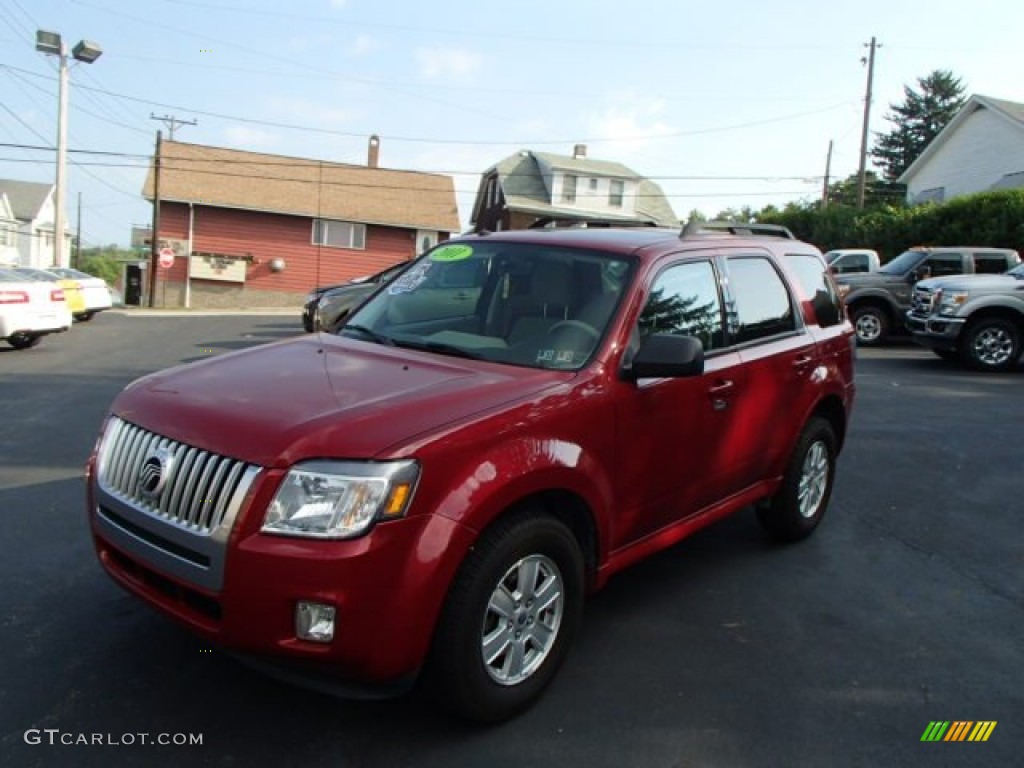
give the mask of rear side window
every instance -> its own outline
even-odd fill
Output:
[[[786,263],[799,283],[803,294],[811,300],[819,326],[827,327],[839,324],[843,317],[841,302],[821,263],[815,256],[807,254],[786,254]]]
[[[734,311],[728,313],[730,335],[738,343],[750,342],[793,331],[797,328],[792,302],[785,283],[773,264],[766,257],[747,257],[731,257],[726,260],[730,285],[735,305]]]
[[[698,261],[680,264],[670,267],[658,275],[653,285],[650,296],[639,319],[639,329],[642,336],[657,333],[694,336],[700,339],[706,351],[720,348],[724,345],[723,334],[722,307],[717,276],[710,261]]]
[[[1013,263],[1006,254],[988,252],[990,253],[978,253],[974,255],[975,267],[975,272],[983,274],[1000,274],[1006,271],[1013,266]]]

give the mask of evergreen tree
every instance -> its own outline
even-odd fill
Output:
[[[918,90],[904,85],[904,101],[899,104],[890,104],[890,112],[884,117],[895,127],[888,133],[876,133],[876,142],[870,153],[876,166],[882,169],[884,178],[889,181],[894,181],[911,165],[936,135],[947,125],[966,102],[965,89],[960,79],[947,70],[936,70],[924,78],[918,78]]]

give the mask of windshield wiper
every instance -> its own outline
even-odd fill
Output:
[[[420,340],[415,341],[411,340],[392,339],[393,344],[400,347],[423,350],[454,356],[477,360],[486,358],[476,353],[455,345],[436,341]]]
[[[363,325],[357,324],[347,324],[342,327],[341,331],[353,331],[362,334],[367,337],[372,341],[379,344],[390,346],[396,346],[395,340],[388,336],[378,333]]]

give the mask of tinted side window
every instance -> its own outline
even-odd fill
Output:
[[[833,287],[832,282],[828,280],[821,262],[814,255],[802,254],[787,254],[786,263],[799,281],[803,294],[811,299],[819,326],[826,327],[839,324],[843,318],[841,301]]]
[[[681,264],[668,268],[655,279],[651,293],[639,319],[639,329],[642,336],[654,333],[664,333],[695,336],[701,340],[706,350],[721,348],[724,344],[722,309],[718,279],[711,261],[699,261]]]
[[[796,326],[795,315],[789,293],[784,282],[770,261],[762,257],[732,257],[727,260],[729,279],[735,306],[729,317],[731,335],[740,343],[761,339],[794,330]]]
[[[929,256],[920,266],[929,268],[931,276],[935,277],[959,274],[964,273],[965,269],[962,254],[949,253],[947,254],[934,254]]]
[[[999,274],[1008,270],[1012,265],[1009,259],[1006,255],[999,253],[978,253],[974,255],[975,268],[975,272],[985,274]]]

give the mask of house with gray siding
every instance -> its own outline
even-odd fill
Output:
[[[483,173],[470,221],[475,230],[495,231],[543,226],[624,226],[643,225],[676,227],[680,222],[659,186],[621,163],[587,158],[586,145],[577,144],[571,156],[523,150],[502,160]]]
[[[962,195],[1001,189],[1024,187],[1024,104],[974,94],[944,129],[932,140],[921,154],[896,181],[907,186],[907,201],[912,204],[933,201],[939,202]]]

